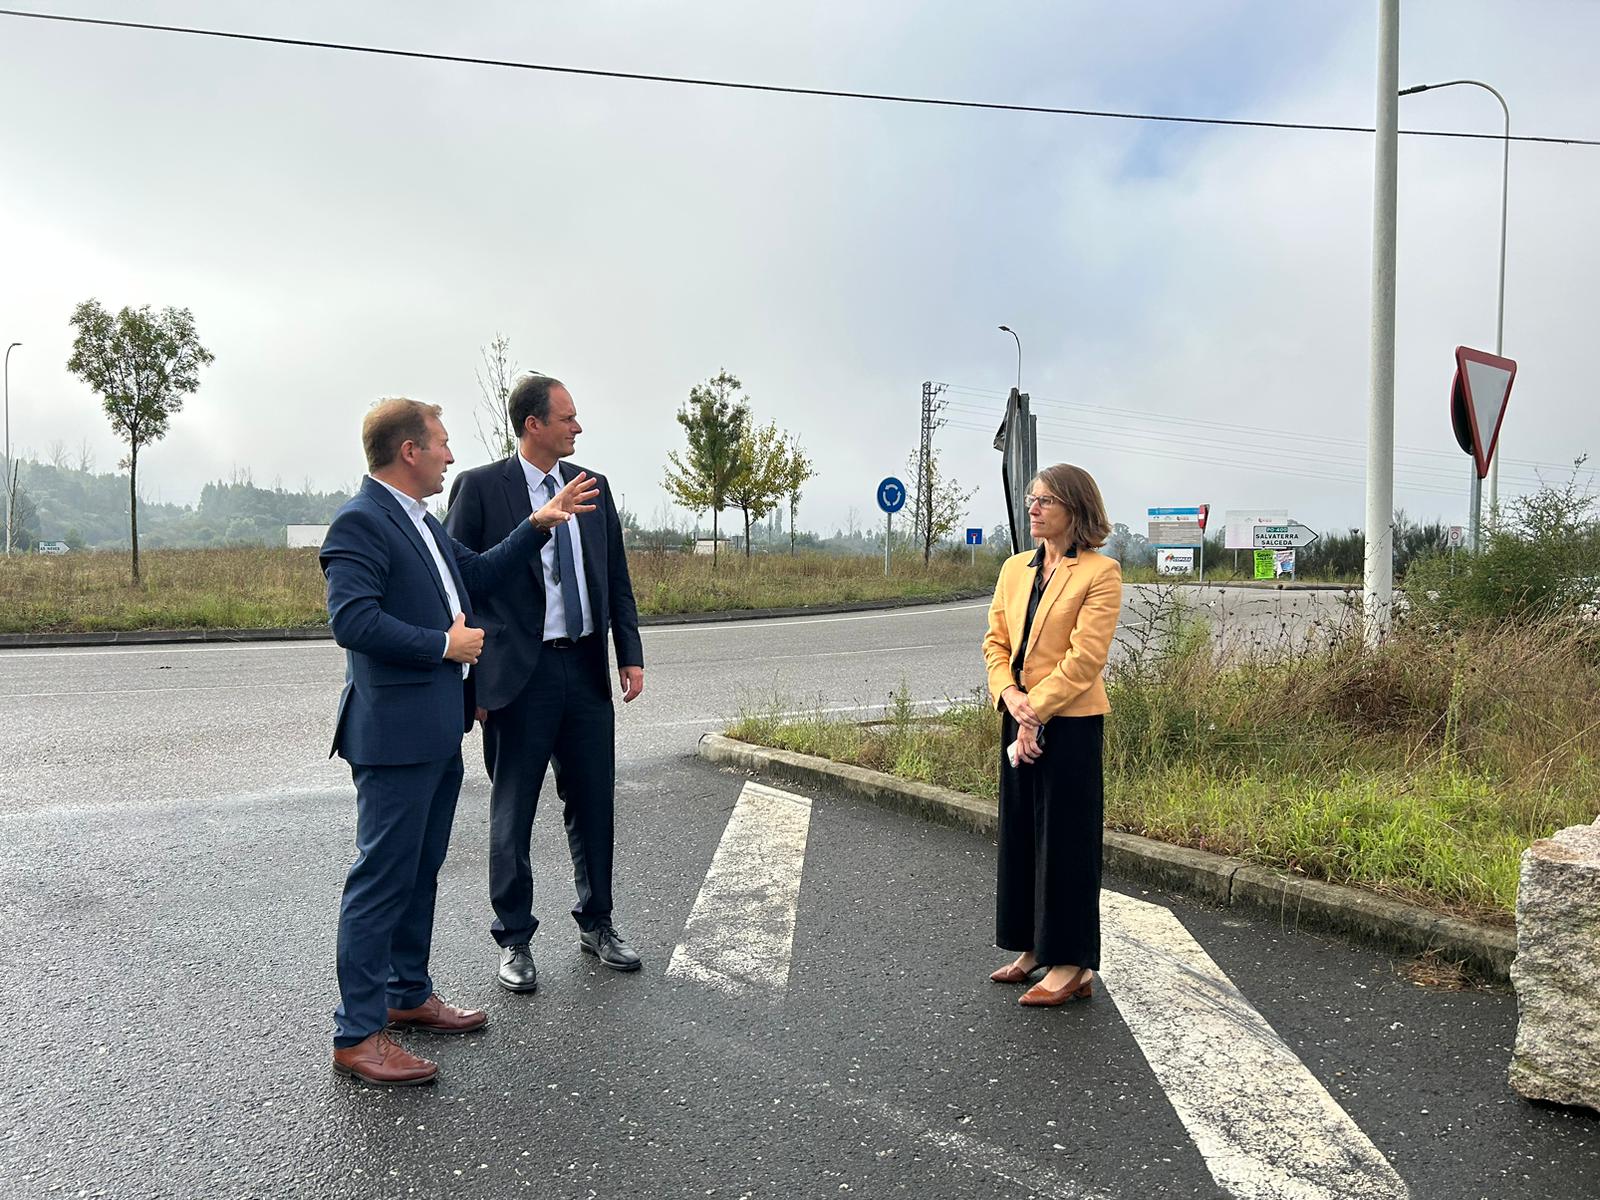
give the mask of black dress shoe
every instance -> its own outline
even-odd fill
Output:
[[[534,992],[537,987],[537,972],[528,943],[518,943],[504,948],[497,978],[501,986],[512,992]]]
[[[580,947],[586,952],[596,955],[604,965],[619,971],[636,971],[642,966],[640,957],[627,941],[619,934],[610,922],[604,922],[591,929],[580,930]]]

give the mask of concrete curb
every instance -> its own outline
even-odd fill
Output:
[[[1287,875],[1230,858],[1108,829],[1104,836],[1104,864],[1110,874],[1276,919],[1282,928],[1303,928],[1336,934],[1394,953],[1416,955],[1431,951],[1486,978],[1505,983],[1516,948],[1515,932],[1440,915],[1423,908],[1351,888]],[[758,746],[710,733],[701,737],[696,754],[705,761],[805,785],[823,787],[919,817],[993,837],[997,829],[997,809],[994,803],[954,791],[800,753]]]
[[[146,630],[79,632],[0,633],[0,649],[125,645],[146,645],[224,642],[292,641],[329,639],[332,633],[326,625],[283,628]],[[946,598],[909,597],[782,608],[731,610],[701,613],[652,614],[639,617],[641,626],[668,626],[827,615],[940,605],[990,597],[990,590],[958,592]]]

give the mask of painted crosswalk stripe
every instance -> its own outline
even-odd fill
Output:
[[[797,909],[811,814],[810,800],[753,782],[745,783],[667,970],[668,975],[699,981],[734,995],[766,994],[780,998],[788,982]]]
[[[1103,894],[1105,982],[1123,1018],[1219,1187],[1240,1200],[1404,1200],[1408,1190],[1390,1164],[1167,908],[1107,891]]]

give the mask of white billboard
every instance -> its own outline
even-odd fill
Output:
[[[286,528],[286,543],[288,548],[320,548],[329,528],[328,524],[288,524]]]
[[[1285,525],[1289,524],[1288,510],[1226,510],[1225,515],[1225,549],[1251,550],[1255,548],[1253,529],[1257,525]]]

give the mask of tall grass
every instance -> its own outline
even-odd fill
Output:
[[[1425,903],[1442,911],[1494,921],[1507,921],[1514,910],[1519,854],[1530,842],[1566,825],[1589,822],[1600,809],[1600,627],[1585,621],[1527,621],[1444,632],[1411,622],[1375,651],[1365,648],[1352,622],[1335,622],[1273,647],[1230,642],[1220,652],[1211,626],[1166,601],[1143,635],[1127,639],[1107,678],[1112,707],[1106,740],[1107,821],[1112,827]],[[817,719],[782,722],[751,713],[730,731],[732,736],[853,762],[991,798],[997,794],[999,719],[987,702],[967,702],[930,720],[903,714],[868,728]]]
[[[201,550],[156,549],[141,553],[142,581],[130,583],[126,552],[90,551],[59,556],[29,555],[0,558],[0,632],[79,631],[210,628],[277,628],[325,624],[325,588],[315,550],[239,547]],[[937,556],[926,568],[917,555],[896,556],[888,578],[881,559],[816,554],[743,556],[723,555],[714,567],[709,557],[634,552],[628,559],[641,614],[690,613],[906,598],[934,601],[992,589],[999,560],[981,555],[973,566],[965,554]]]

